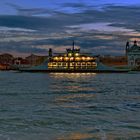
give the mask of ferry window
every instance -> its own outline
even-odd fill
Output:
[[[76,61],[80,61],[81,60],[80,57],[76,57]]]
[[[68,56],[71,57],[72,55],[72,53],[68,53]]]
[[[79,56],[79,53],[75,53],[75,56]]]
[[[65,57],[64,60],[67,61],[70,59],[67,57]]]
[[[58,60],[58,57],[54,57],[54,60]]]
[[[83,62],[85,59],[85,57],[82,57]]]
[[[63,57],[59,57],[59,60],[62,61],[63,59]]]
[[[88,60],[90,60],[90,57],[85,58]]]
[[[72,57],[69,59],[72,61],[75,59]]]

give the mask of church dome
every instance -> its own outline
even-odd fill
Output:
[[[140,46],[137,45],[137,41],[134,41],[134,45],[130,48],[130,51],[140,51]]]

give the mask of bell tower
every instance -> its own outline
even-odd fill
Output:
[[[49,57],[52,57],[52,50],[53,49],[49,48],[49,55],[48,53]]]
[[[137,41],[135,39],[134,44],[134,46],[137,46]]]
[[[129,41],[127,41],[126,44],[126,57],[127,55],[127,54],[129,50],[130,44],[129,46]]]

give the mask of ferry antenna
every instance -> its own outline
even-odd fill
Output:
[[[74,39],[73,42],[73,49],[74,51],[75,44]]]

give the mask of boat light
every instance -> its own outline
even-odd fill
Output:
[[[82,57],[82,60],[85,60],[85,57]]]
[[[80,57],[76,57],[76,60],[79,61],[81,60]]]
[[[54,60],[58,60],[58,57],[54,57]]]
[[[69,53],[68,56],[71,57],[72,55],[72,53]]]
[[[79,53],[75,53],[75,56],[79,56]]]
[[[70,59],[67,57],[63,58],[67,61]]]
[[[88,57],[87,56],[87,60],[90,60],[92,58]]]
[[[71,61],[75,59],[73,58],[72,56],[70,59]]]

